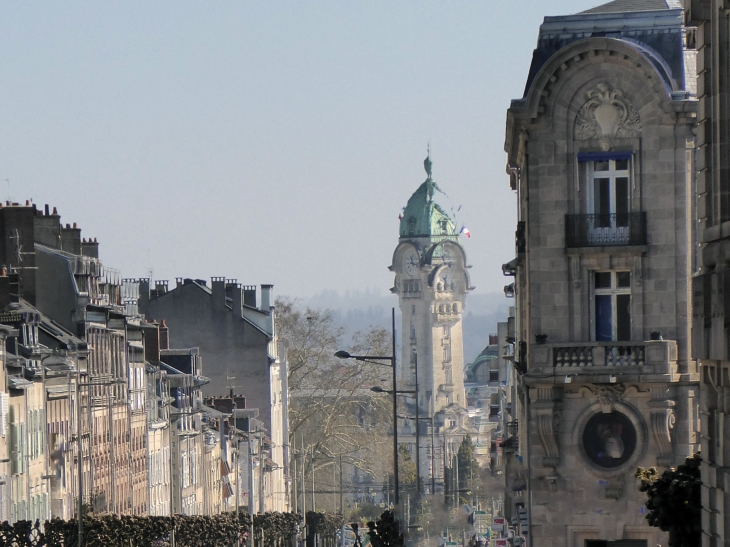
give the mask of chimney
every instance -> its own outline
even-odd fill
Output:
[[[168,281],[166,280],[159,280],[155,282],[155,292],[157,297],[161,296],[167,293],[168,291]]]
[[[242,306],[243,302],[242,297],[242,292],[241,285],[237,283],[229,284],[231,290],[232,308],[234,317],[238,318],[242,318]]]
[[[490,334],[488,338],[489,345],[498,345],[499,341],[498,336],[496,335],[492,335]]]
[[[256,308],[256,286],[243,286],[243,301],[244,305],[254,308]]]
[[[157,325],[148,323],[142,323],[144,341],[145,359],[154,364],[160,363],[160,337]]]
[[[234,408],[234,404],[233,400],[229,397],[225,396],[220,396],[216,397],[207,397],[204,404],[212,407],[221,412],[225,414],[232,414]]]
[[[64,227],[61,228],[61,250],[77,255],[81,255],[81,229],[76,226],[75,222],[72,227],[68,224]]]
[[[159,331],[160,349],[162,350],[166,350],[170,349],[169,336],[169,329],[166,324],[165,320],[163,319],[159,327]]]
[[[176,288],[179,288],[183,286],[183,278],[179,277],[176,277]]]
[[[238,394],[233,396],[233,401],[235,410],[236,409],[245,409],[246,407],[246,402],[245,404],[246,399],[244,395],[240,394]]]
[[[90,237],[88,241],[84,240],[81,244],[81,254],[88,257],[99,258],[99,254],[98,250],[99,246],[98,242],[96,240],[92,241]]]
[[[273,285],[261,285],[261,311],[268,312],[273,304],[272,299],[272,291]]]
[[[211,282],[213,306],[213,310],[220,311],[226,311],[225,292],[225,277],[212,277]]]
[[[144,314],[146,313],[150,300],[150,278],[140,278],[138,281],[138,290],[139,298],[138,303],[139,313]]]

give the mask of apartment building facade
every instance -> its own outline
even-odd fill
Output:
[[[516,493],[508,510],[519,519],[531,546],[582,546],[594,540],[609,546],[628,541],[647,546],[666,542],[662,532],[646,523],[643,494],[633,485],[636,466],[667,468],[680,463],[700,446],[697,433],[698,373],[690,354],[691,298],[689,281],[693,248],[691,209],[696,112],[693,44],[689,41],[681,5],[673,0],[628,2],[618,0],[573,16],[547,17],[542,25],[523,97],[513,101],[507,114],[506,148],[511,188],[517,192],[518,222],[515,259],[503,266],[504,274],[515,277],[518,454],[507,466]]]

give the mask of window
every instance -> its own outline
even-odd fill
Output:
[[[594,216],[595,227],[600,228],[628,227],[629,199],[629,159],[599,159],[588,163],[589,173],[588,186],[589,210]]]
[[[595,341],[627,341],[631,339],[630,306],[631,302],[630,281],[630,272],[624,271],[607,271],[603,272],[594,272]]]

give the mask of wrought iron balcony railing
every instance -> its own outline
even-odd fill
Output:
[[[646,212],[636,212],[634,213],[602,214],[582,214],[578,215],[570,214],[565,216],[566,247],[622,246],[647,245]]]

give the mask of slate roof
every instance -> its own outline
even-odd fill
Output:
[[[683,12],[680,0],[615,0],[577,14],[545,17],[539,35],[523,96],[527,95],[534,79],[539,71],[551,57],[574,42],[594,37],[604,37],[621,41],[648,59],[655,67],[663,79],[668,91],[686,90],[684,49],[683,44]]]
[[[676,0],[614,0],[605,4],[580,12],[580,14],[618,13],[646,11],[655,11],[671,9],[682,9],[681,3]]]

